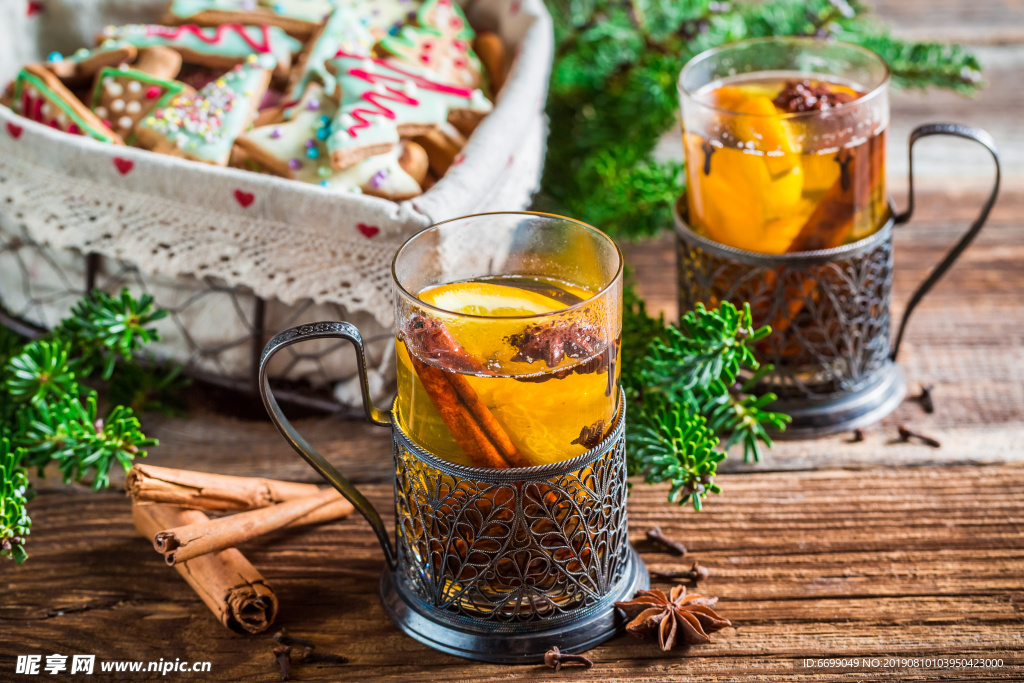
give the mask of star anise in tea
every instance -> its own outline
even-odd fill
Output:
[[[731,625],[730,621],[719,616],[712,608],[717,602],[718,597],[705,597],[695,594],[687,595],[685,586],[677,586],[672,588],[668,597],[662,590],[639,590],[633,600],[626,602],[617,602],[615,606],[622,610],[631,621],[625,626],[628,633],[641,637],[656,631],[662,650],[668,651],[678,644],[698,644],[710,642],[709,633]]]
[[[519,352],[511,359],[516,362],[532,363],[538,360],[544,360],[548,367],[555,367],[566,357],[574,359],[585,359],[594,355],[601,340],[592,324],[579,321],[528,326],[522,333],[509,336],[509,343]]]
[[[847,92],[834,90],[826,83],[813,84],[808,80],[788,80],[784,88],[773,100],[773,105],[786,112],[793,113],[828,109],[854,100],[856,96]]]

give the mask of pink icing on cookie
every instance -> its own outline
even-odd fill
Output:
[[[175,27],[152,25],[146,26],[146,35],[162,37],[171,40],[175,40],[185,33],[190,33],[196,38],[208,44],[216,44],[222,41],[225,33],[230,32],[235,33],[256,52],[265,53],[271,52],[270,47],[269,25],[261,25],[257,27],[248,27],[235,23],[218,25],[213,36],[207,36],[200,27],[193,25],[186,25]],[[247,33],[247,28],[259,28],[263,38],[262,44],[254,40]]]
[[[372,122],[366,117],[381,116],[394,120],[397,114],[384,103],[390,101],[413,107],[420,105],[419,100],[398,89],[408,82],[414,83],[417,88],[444,93],[468,99],[472,97],[474,89],[432,81],[418,74],[404,70],[393,64],[375,58],[371,60],[378,66],[394,72],[399,75],[388,75],[383,73],[371,72],[359,67],[350,68],[347,73],[351,76],[383,87],[383,92],[369,90],[360,96],[373,107],[358,107],[347,112],[357,122],[346,129],[350,136],[356,137],[359,129],[368,128]],[[339,51],[335,57],[349,57],[361,59],[361,57]]]

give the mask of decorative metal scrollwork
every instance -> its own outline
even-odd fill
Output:
[[[626,572],[629,554],[626,502],[627,488],[625,455],[624,416],[620,413],[616,427],[600,446],[570,461],[528,469],[488,470],[455,465],[420,450],[396,425],[395,440],[397,545],[401,580],[426,608],[452,618],[503,624],[516,631],[550,627],[557,622],[573,620],[602,603]]]
[[[678,228],[678,267],[680,310],[689,310],[699,302],[713,308],[723,301],[751,304],[755,325],[771,325],[774,333],[757,345],[760,359],[775,366],[775,371],[765,379],[763,386],[784,398],[823,398],[858,390],[871,383],[890,357],[890,307],[893,257],[891,222],[875,234],[856,243],[834,249],[803,254],[760,255],[724,247],[697,235],[681,224]]]

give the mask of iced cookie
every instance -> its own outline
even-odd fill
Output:
[[[296,108],[292,119],[272,125],[255,128],[239,136],[236,144],[244,153],[246,159],[257,164],[264,170],[279,176],[347,192],[360,192],[395,200],[410,198],[421,194],[420,186],[401,166],[402,151],[396,149],[341,170],[332,169],[326,145],[336,110],[336,104],[324,95],[320,84],[311,84]]]
[[[104,68],[98,75],[92,98],[92,111],[109,128],[119,135],[130,145],[134,142],[136,125],[146,116],[159,107],[166,107],[171,100],[191,89],[183,83],[156,77],[138,69],[125,68]]]
[[[12,96],[13,110],[22,116],[70,134],[83,135],[108,143],[123,144],[121,138],[110,130],[64,86],[58,77],[49,70],[39,65],[28,65],[22,69],[15,80]]]
[[[337,169],[345,168],[366,158],[392,150],[403,136],[422,135],[448,120],[450,114],[463,112],[465,116],[483,117],[493,107],[480,90],[439,82],[417,70],[375,58],[365,58],[341,53],[329,63],[329,68],[337,78],[341,99],[327,144],[330,153],[332,166]]]
[[[236,23],[204,28],[192,24],[172,27],[141,24],[105,27],[97,40],[102,41],[113,39],[126,42],[137,48],[164,46],[177,50],[186,62],[211,67],[227,68],[245,61],[251,55],[271,55],[276,62],[274,73],[279,77],[287,76],[291,63],[291,55],[302,50],[302,43],[275,26],[245,26]]]
[[[196,93],[178,95],[165,106],[157,108],[136,126],[137,144],[153,151],[219,165],[226,165],[235,140],[251,123],[268,86],[274,59],[268,55],[251,55],[246,61]]]
[[[297,65],[287,91],[284,112],[285,118],[291,118],[294,105],[303,95],[310,83],[321,83],[327,93],[334,93],[336,85],[335,76],[326,68],[326,62],[334,57],[340,51],[356,55],[369,55],[376,40],[372,30],[360,20],[359,11],[348,5],[342,5],[335,10],[298,57]]]
[[[396,36],[387,36],[381,39],[377,47],[377,53],[392,56],[409,65],[430,70],[442,81],[469,87],[479,87],[481,83],[481,62],[471,47],[475,34],[460,7],[452,0],[427,0],[417,11],[415,24],[403,27]]]
[[[194,24],[204,26],[217,26],[230,23],[249,25],[268,25],[277,26],[291,35],[302,40],[307,40],[323,22],[336,4],[330,0],[278,0],[271,2],[252,0],[173,0],[162,21],[171,25]]]
[[[70,86],[84,85],[89,82],[101,69],[135,61],[138,51],[136,47],[124,41],[109,40],[92,49],[82,48],[70,55],[64,56],[56,52],[49,55],[44,63],[45,67]]]
[[[181,56],[177,51],[167,47],[158,46],[140,49],[138,56],[132,68],[154,77],[162,79],[173,79],[178,75],[183,61]]]
[[[506,62],[506,50],[503,42],[496,32],[486,31],[478,34],[473,43],[474,48],[483,65],[489,86],[487,92],[494,98],[501,90],[504,84],[507,71]]]

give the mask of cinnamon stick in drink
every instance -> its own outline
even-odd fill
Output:
[[[193,559],[186,563],[175,566],[176,570],[196,592],[222,624],[237,632],[260,633],[272,625],[278,610],[277,597],[264,578],[237,549],[231,548]],[[162,529],[207,521],[206,515],[199,511],[164,505],[133,505],[133,519],[135,527],[141,535],[150,538]]]
[[[440,320],[416,314],[405,327],[404,335],[412,365],[426,392],[453,437],[475,466],[489,468],[527,467],[531,464],[520,453],[503,428],[480,398],[463,374],[491,375],[479,360],[470,355],[451,335]],[[440,367],[425,362],[420,356],[436,361]]]
[[[252,477],[241,477],[168,468],[144,464],[135,464],[126,476],[125,487],[128,494],[136,503],[145,504],[155,503],[215,511],[240,511],[260,508],[295,499],[318,494],[321,488],[315,484],[307,484]]]
[[[842,244],[851,232],[856,214],[870,206],[872,193],[882,180],[885,152],[885,135],[883,131],[855,147],[841,150],[836,160],[843,167],[840,176],[818,203],[786,251],[790,253],[834,248]]]
[[[334,520],[349,515],[354,507],[334,489],[328,488],[314,495],[213,520],[208,519],[161,530],[153,535],[154,549],[164,554],[168,565],[175,566],[201,556],[235,546],[262,535],[282,528]]]

